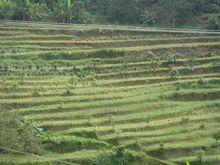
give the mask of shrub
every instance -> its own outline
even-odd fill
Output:
[[[163,143],[160,143],[159,146],[159,148],[157,149],[155,154],[160,157],[164,157],[164,153],[165,155],[166,148],[165,148]]]
[[[185,124],[189,123],[190,119],[189,117],[182,117],[181,120],[181,124]]]
[[[19,137],[19,133],[18,133],[17,129],[19,129],[19,125],[17,121],[19,120],[19,117],[17,113],[14,112],[16,111],[6,109],[5,107],[0,107],[0,146],[12,149],[16,149],[18,150],[22,149],[22,145],[20,139],[17,137]],[[4,151],[3,150],[1,151],[0,149],[0,153]]]
[[[28,65],[28,69],[31,70],[33,66],[32,65]]]
[[[186,165],[190,165],[190,162],[188,161],[186,161]]]
[[[141,145],[137,140],[136,138],[136,141],[132,143],[130,143],[127,145],[126,146],[127,149],[135,150],[138,151],[136,150],[140,151],[141,149]]]
[[[57,70],[57,65],[55,65],[53,66],[54,70]]]
[[[63,94],[63,96],[71,96],[72,94],[72,92],[68,89],[67,88]]]
[[[52,151],[60,153],[71,152],[83,149],[96,149],[107,148],[109,147],[108,143],[100,141],[94,139],[78,137],[74,136],[62,135],[64,136],[59,135],[61,136],[50,136],[44,137],[43,142],[45,144],[46,148]]]
[[[199,127],[201,130],[205,130],[205,124],[203,123],[201,123]]]
[[[148,66],[148,69],[151,71],[155,71],[160,65],[159,59],[157,58],[152,57],[150,60],[150,62]]]
[[[146,125],[148,126],[150,122],[150,118],[147,117],[145,120]]]
[[[23,145],[24,151],[36,154],[40,152],[41,151],[40,140],[38,137],[39,134],[42,133],[38,128],[39,127],[34,126],[33,123],[32,123],[28,121],[22,121],[20,122],[21,126],[18,131],[23,142]]]
[[[193,70],[194,65],[195,67],[196,61],[196,53],[194,50],[193,52],[187,55],[187,65],[191,71],[192,70]]]
[[[40,146],[40,142],[38,137],[39,133],[39,129],[37,130],[35,126],[30,122],[23,120],[21,116],[9,107],[2,107],[1,105],[0,110],[0,146],[12,149],[33,153],[35,154],[40,152],[41,147]],[[0,152],[4,152],[2,151],[0,151]]]
[[[215,139],[216,143],[219,141],[220,141],[220,132],[218,132],[213,135],[213,139]]]
[[[36,67],[37,70],[40,70],[40,66],[38,64]]]
[[[178,75],[179,77],[179,70],[175,69],[172,69],[169,73],[171,79],[175,79]]]
[[[205,84],[205,81],[201,78],[200,78],[197,83],[198,83],[199,86],[201,86]]]
[[[216,15],[218,16],[213,16],[208,19],[207,28],[207,29],[214,30],[220,30],[220,15]]]
[[[137,152],[125,149],[125,147],[123,146],[119,146],[114,148],[113,147],[112,151],[106,151],[104,150],[95,160],[93,164],[96,165],[128,165],[141,162],[144,160],[144,153],[140,152]]]
[[[196,152],[195,150],[195,155],[197,158],[198,162],[202,164],[205,154],[205,151],[203,150],[197,150]]]
[[[177,82],[179,83],[176,83],[174,84],[176,89],[176,91],[180,91],[181,87],[182,87],[181,83]]]
[[[166,61],[162,63],[162,66],[165,66],[170,68],[176,64],[176,54],[172,54],[168,55],[168,56]]]
[[[139,19],[140,22],[145,25],[151,25],[155,23],[156,21],[156,17],[153,12],[148,10],[144,10],[140,16]]]
[[[38,91],[36,90],[34,90],[32,94],[33,97],[39,97],[40,95]]]

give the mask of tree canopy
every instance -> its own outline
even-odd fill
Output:
[[[220,15],[220,0],[0,0],[0,19],[12,19],[30,21],[52,21],[70,23],[103,23],[126,24],[140,24],[148,26],[153,25],[178,27],[179,26],[191,25],[204,26],[213,29],[219,29]]]

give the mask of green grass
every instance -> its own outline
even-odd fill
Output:
[[[220,80],[219,33],[208,31],[189,30],[149,29],[122,26],[80,25],[34,24],[5,23],[0,25],[0,68],[0,96],[0,106],[7,106],[21,114],[25,120],[29,120],[38,126],[43,128],[45,132],[42,138],[43,147],[39,157],[31,155],[12,153],[0,153],[0,164],[60,164],[55,161],[65,161],[80,164],[92,164],[103,152],[107,155],[115,155],[115,147],[123,145],[126,149],[126,153],[135,158],[145,155],[142,161],[130,161],[129,164],[150,164],[154,165],[175,164],[184,164],[187,160],[194,164],[198,163],[195,154],[196,150],[204,149],[206,153],[204,160],[207,164],[216,164],[220,162],[218,148],[220,144],[213,139],[213,134],[220,131],[218,127],[220,120]],[[172,71],[179,71],[176,75],[172,76]],[[175,57],[175,61],[168,61],[171,57]]]

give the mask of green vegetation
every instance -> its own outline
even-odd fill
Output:
[[[219,132],[220,106],[220,33],[216,31],[174,30],[149,29],[121,26],[103,25],[68,25],[41,23],[16,23],[7,22],[0,24],[0,68],[0,164],[58,164],[109,165],[146,165],[191,164],[220,164],[219,150],[220,144]],[[56,7],[60,14],[59,21],[68,22],[76,16],[70,14],[75,11],[70,1],[58,1],[63,4]],[[144,11],[140,19],[145,23],[154,23],[155,16],[152,12]],[[28,11],[32,1],[24,1]],[[28,13],[24,16],[32,19],[33,15]],[[47,7],[54,7],[47,2]],[[64,13],[60,7],[66,8]],[[46,6],[40,4],[39,8]]]
[[[107,24],[111,23],[115,24],[140,25],[146,26],[187,27],[193,27],[206,28],[216,30],[220,30],[220,4],[218,0],[162,0],[158,1],[138,0],[52,0],[0,0],[0,19],[8,19],[28,21],[52,21],[66,23],[75,23],[86,24],[103,23]]]
[[[39,153],[41,149],[40,144],[41,143],[39,137],[38,139],[38,135],[40,135],[40,130],[35,126],[31,123],[24,120],[20,117],[16,111],[12,110],[10,110],[6,107],[1,107],[0,118],[0,128],[1,132],[0,137],[0,146],[6,148],[18,150],[36,154],[37,153]],[[0,153],[4,153],[6,151],[2,148],[0,148]]]

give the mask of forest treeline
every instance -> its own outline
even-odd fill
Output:
[[[220,0],[0,0],[0,19],[8,19],[30,21],[52,21],[68,23],[106,23],[134,25],[155,26],[179,27],[180,26],[197,26],[212,29],[220,29]]]

